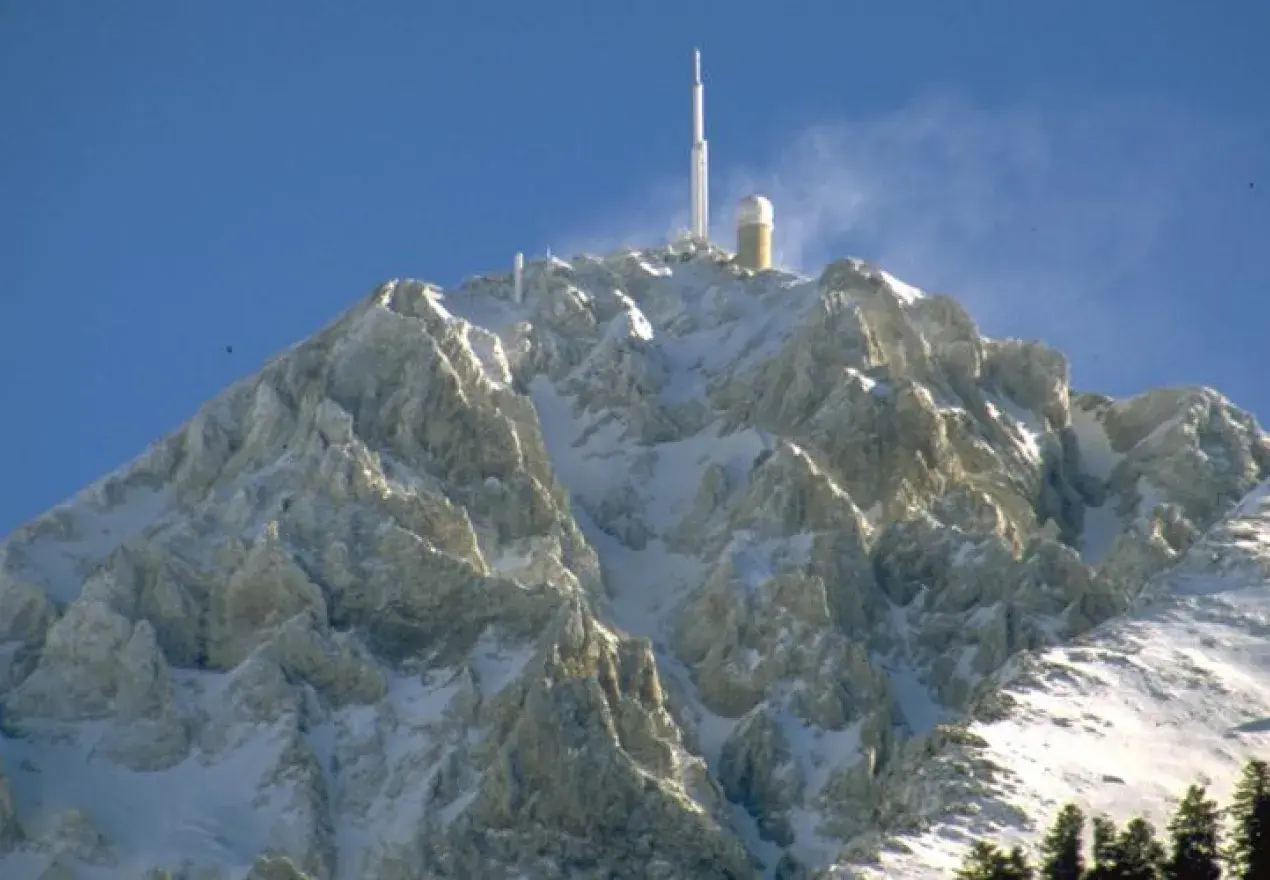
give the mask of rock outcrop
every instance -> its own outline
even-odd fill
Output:
[[[817,279],[743,271],[717,250],[679,247],[530,265],[524,304],[511,302],[509,278],[476,278],[448,294],[422,282],[389,282],[327,328],[228,390],[130,465],[0,543],[0,867],[74,876],[79,864],[125,876],[210,877],[233,871],[263,878],[584,877],[800,877],[850,857],[993,773],[962,757],[954,721],[981,704],[994,674],[1024,653],[1067,642],[1121,612],[1270,471],[1270,443],[1251,417],[1208,389],[1155,391],[1123,402],[1071,391],[1066,359],[1040,343],[986,339],[952,298],[921,295],[857,260],[835,262]],[[972,769],[964,781],[939,766]]]

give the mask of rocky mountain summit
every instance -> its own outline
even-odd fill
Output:
[[[836,261],[815,280],[779,272],[751,273],[714,248],[685,245],[528,265],[524,303],[513,302],[511,277],[478,277],[449,292],[415,280],[386,283],[324,330],[229,389],[134,461],[0,543],[0,875],[9,878],[348,878],[720,878],[848,876],[883,852],[907,852],[902,877],[939,865],[899,839],[955,824],[971,802],[1002,805],[1021,789],[985,757],[982,727],[1025,709],[1009,691],[1029,667],[1113,628],[1231,520],[1270,471],[1270,441],[1250,416],[1210,389],[1168,389],[1121,401],[1071,390],[1066,358],[1039,342],[985,339],[954,299],[924,294],[857,260]]]

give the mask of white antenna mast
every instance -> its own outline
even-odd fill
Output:
[[[700,51],[694,48],[693,117],[693,139],[691,157],[691,213],[692,235],[701,242],[707,241],[708,215],[708,163],[707,144],[704,134],[704,106]]]
[[[513,272],[513,294],[514,302],[518,304],[523,303],[523,283],[524,261],[523,253],[517,252],[514,257]]]

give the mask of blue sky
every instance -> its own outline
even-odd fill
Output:
[[[909,282],[959,296],[987,333],[1045,339],[1070,354],[1078,386],[1123,395],[1161,384],[1210,383],[1270,422],[1265,331],[1270,321],[1270,56],[1270,5],[1261,0],[1206,5],[1182,0],[907,2],[710,3],[246,2],[0,0],[0,530],[2,534],[135,455],[235,379],[249,374],[280,349],[312,333],[385,278],[409,275],[445,283],[508,265],[512,254],[659,241],[687,215],[690,49],[703,48],[715,225],[726,236],[731,201],[752,186],[774,196],[781,259],[804,270],[846,253],[874,260]]]

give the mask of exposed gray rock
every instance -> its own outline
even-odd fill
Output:
[[[55,619],[55,610],[48,596],[34,585],[20,580],[8,571],[0,569],[0,643],[15,641],[38,644]]]
[[[296,564],[281,543],[277,522],[266,524],[263,538],[249,550],[241,566],[226,580],[213,589],[209,602],[208,663],[214,667],[228,669],[234,667],[283,623],[300,613],[311,612],[319,620],[327,620],[327,612],[321,591]]]
[[[49,631],[35,671],[10,694],[4,704],[7,715],[67,719],[101,717],[110,713],[123,682],[124,660],[133,635],[133,623],[115,612],[104,602],[85,596],[74,602]]]
[[[788,846],[794,839],[787,812],[800,802],[806,785],[804,776],[781,728],[767,707],[759,707],[748,713],[724,745],[720,758],[718,773],[724,791],[730,800],[743,806],[756,817],[760,833],[767,839],[781,846]]]
[[[1001,777],[958,721],[970,713],[1009,713],[990,683],[1029,651],[1075,638],[1124,610],[1270,470],[1270,443],[1252,418],[1209,390],[1154,391],[1122,402],[1071,392],[1067,359],[1038,342],[986,339],[954,299],[920,295],[859,260],[838,260],[815,279],[743,270],[715,247],[681,242],[667,249],[531,263],[525,304],[511,303],[509,277],[480,277],[447,294],[424,282],[388,282],[324,330],[226,391],[135,462],[0,543],[0,746],[13,787],[0,776],[0,849],[32,846],[20,829],[39,828],[49,877],[86,863],[190,880],[223,874],[213,858],[168,862],[99,836],[98,804],[58,821],[41,810],[19,824],[16,807],[68,789],[68,766],[130,785],[176,779],[189,795],[139,819],[168,859],[197,834],[257,856],[251,878],[807,877],[878,848],[885,833],[917,825]],[[60,756],[28,771],[21,762],[45,748]]]
[[[286,856],[266,855],[257,858],[247,876],[247,880],[311,880],[311,876],[303,872]]]
[[[3,775],[3,768],[0,766],[0,852],[6,852],[11,850],[26,838],[20,823],[9,780]]]
[[[69,858],[92,865],[109,867],[117,862],[109,843],[94,826],[90,817],[81,810],[73,809],[60,814],[56,824],[36,842],[37,848],[55,853],[57,864],[64,866]]]

